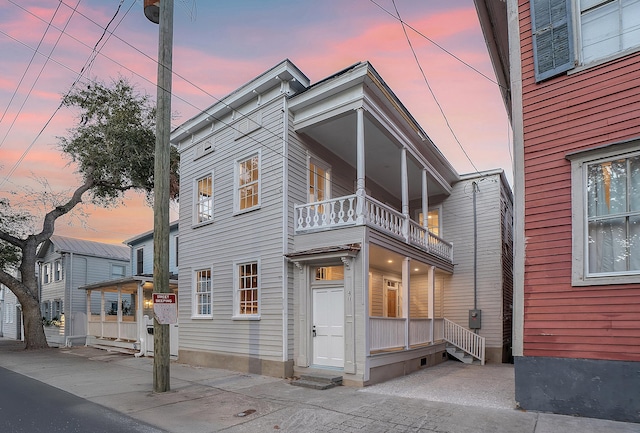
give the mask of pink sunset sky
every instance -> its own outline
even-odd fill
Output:
[[[196,0],[175,0],[173,72],[173,128],[287,57],[314,83],[358,61],[369,60],[459,173],[476,171],[451,133],[423,77],[395,12],[393,0],[238,0],[231,2]],[[80,183],[74,169],[57,148],[57,139],[77,123],[76,113],[58,107],[62,96],[78,78],[78,85],[87,85],[91,79],[106,82],[123,75],[143,91],[155,97],[158,26],[144,18],[142,0],[0,0],[0,196],[41,213],[43,208],[24,195],[25,188],[42,192],[44,182],[52,195],[68,193]],[[394,0],[401,18],[422,35],[407,27],[408,36],[427,79],[456,136],[478,170],[502,168],[511,182],[512,174],[509,126],[472,0]],[[120,206],[106,210],[85,204],[75,216],[62,218],[56,225],[56,234],[116,244],[153,228],[152,210],[140,195],[128,194]],[[434,45],[433,41],[491,79],[487,78]],[[177,205],[173,205],[172,220],[177,219]],[[95,60],[86,67],[95,46]]]

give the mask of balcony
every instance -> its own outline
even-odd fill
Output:
[[[431,254],[453,262],[453,249],[452,245],[429,231],[401,213],[371,197],[365,196],[360,201],[357,195],[353,194],[332,199],[295,206],[295,233],[297,234],[328,230],[349,226],[366,225],[421,249]]]

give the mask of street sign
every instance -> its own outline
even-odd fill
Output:
[[[153,293],[153,308],[155,317],[158,323],[163,325],[170,324],[176,324],[178,320],[177,303],[177,294],[161,293]]]

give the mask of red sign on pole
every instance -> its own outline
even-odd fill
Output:
[[[176,324],[178,319],[177,308],[177,298],[176,294],[166,293],[153,293],[153,306],[155,318],[159,324]]]

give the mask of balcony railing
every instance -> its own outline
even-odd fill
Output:
[[[433,254],[453,262],[453,249],[452,244],[437,236],[399,212],[384,204],[370,197],[365,197],[363,206],[358,206],[358,199],[356,195],[351,195],[332,199],[295,206],[295,233],[302,233],[364,224],[382,231]]]

